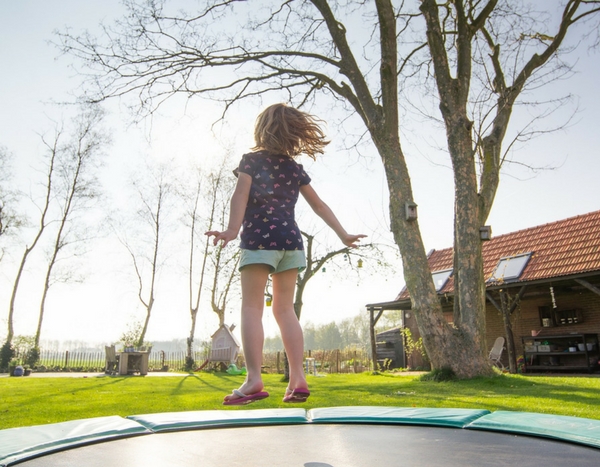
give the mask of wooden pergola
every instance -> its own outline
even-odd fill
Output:
[[[395,310],[410,310],[410,300],[404,300],[400,301],[394,301],[371,304],[365,305],[370,315],[370,338],[372,357],[374,372],[377,368],[377,352],[375,328],[378,321],[381,317],[384,311]],[[404,321],[404,315],[403,317],[403,323]]]

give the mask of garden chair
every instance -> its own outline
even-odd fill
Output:
[[[106,359],[105,374],[115,375],[118,374],[118,355],[117,357],[115,346],[105,346]]]
[[[504,365],[501,361],[502,354],[504,349],[504,344],[505,340],[504,337],[497,337],[491,350],[489,354],[489,358],[493,364],[502,370],[504,369]]]

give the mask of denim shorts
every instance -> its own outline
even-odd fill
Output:
[[[299,273],[306,268],[306,259],[304,250],[255,250],[241,249],[241,257],[239,265],[239,270],[248,265],[255,264],[265,264],[271,267],[271,274],[275,274],[281,272],[291,269],[297,268]]]

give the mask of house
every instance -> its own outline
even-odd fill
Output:
[[[211,337],[212,341],[211,352],[209,358],[209,362],[213,362],[234,363],[236,360],[241,346],[239,342],[236,338],[233,333],[234,326],[229,327],[224,324],[219,327],[219,328]]]
[[[590,213],[510,233],[493,238],[483,243],[484,273],[486,280],[486,339],[489,350],[498,336],[506,337],[508,352],[504,352],[503,361],[508,367],[510,354],[521,363],[524,371],[597,371],[600,367],[600,352],[598,342],[600,330],[600,210]],[[452,272],[453,264],[453,248],[434,250],[428,254],[429,264],[446,320],[452,322],[454,284]],[[374,326],[385,310],[403,310],[406,325],[417,339],[418,334],[407,291],[403,289],[394,301],[366,305],[371,317],[371,335],[374,342]],[[503,322],[503,313],[508,319]]]

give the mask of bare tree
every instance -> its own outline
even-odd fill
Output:
[[[14,313],[17,294],[24,269],[30,254],[34,250],[47,227],[49,223],[48,217],[53,193],[53,185],[55,177],[55,166],[58,156],[58,141],[56,138],[51,146],[47,145],[49,148],[47,166],[45,174],[44,198],[41,206],[39,206],[40,214],[36,233],[30,243],[26,245],[18,267],[13,286],[9,304],[7,337],[4,345],[9,347],[14,335]]]
[[[347,248],[347,247],[335,250],[319,248],[316,235],[301,231],[305,244],[306,260],[307,264],[306,269],[299,273],[297,278],[294,302],[294,310],[298,319],[300,319],[303,306],[303,297],[310,280],[315,277],[318,273],[323,272],[328,266],[339,267],[336,262],[339,258],[343,258],[343,269],[350,265],[352,270],[357,271],[362,268],[365,260],[378,264],[378,273],[381,274],[382,270],[391,270],[392,266],[388,262],[384,253],[385,245],[368,244],[362,245],[355,249]],[[289,369],[287,357],[284,353],[284,381],[289,380]],[[267,291],[267,296],[271,296]]]
[[[134,105],[140,116],[152,112],[168,97],[181,93],[191,96],[201,94],[224,100],[225,112],[236,102],[272,91],[283,94],[299,107],[324,97],[333,98],[340,107],[348,106],[362,121],[383,162],[389,188],[391,229],[403,259],[404,275],[417,322],[433,368],[450,367],[460,378],[492,373],[485,349],[485,293],[479,230],[488,217],[497,190],[505,151],[503,147],[513,110],[528,85],[542,86],[560,67],[558,53],[569,30],[594,18],[600,7],[594,0],[566,0],[558,26],[534,20],[542,16],[519,3],[497,0],[457,0],[442,3],[432,0],[394,3],[390,0],[332,2],[325,0],[284,1],[263,3],[223,0],[217,3],[208,0],[194,13],[169,13],[165,2],[128,2],[128,15],[113,28],[105,28],[103,38],[60,34],[64,51],[82,59],[94,71],[87,98],[93,101],[134,93],[139,99]],[[411,180],[400,139],[399,88],[422,87],[423,77],[433,77],[441,119],[446,133],[446,149],[452,163],[455,189],[454,263],[455,305],[454,325],[449,325],[444,319],[428,265],[418,222],[405,209],[414,203]],[[234,30],[230,18],[236,14],[247,19],[244,31]],[[473,102],[486,104],[473,113]]]
[[[200,202],[203,194],[202,175],[198,169],[195,173],[193,197],[191,201],[186,193],[180,194],[184,201],[188,201],[189,205],[185,214],[185,221],[189,230],[189,252],[188,275],[189,310],[191,319],[190,328],[190,332],[187,341],[187,346],[186,367],[191,370],[195,365],[193,349],[197,318],[203,289],[209,246],[209,241],[208,237],[204,237],[204,245],[202,253],[202,259],[197,280],[196,277],[195,268],[197,249],[197,241],[200,234],[198,226],[200,218]]]
[[[219,318],[219,325],[224,324],[224,315],[228,297],[233,283],[237,274],[237,267],[225,267],[227,279],[222,289],[219,280],[220,276],[219,271],[223,273],[223,263],[231,263],[237,265],[237,256],[223,255],[223,251],[216,251],[211,247],[209,237],[205,236],[204,232],[212,230],[214,225],[223,222],[223,217],[232,184],[233,174],[228,170],[226,158],[216,171],[206,174],[196,171],[193,183],[193,194],[182,193],[181,196],[188,206],[185,216],[185,221],[189,230],[189,250],[188,273],[189,307],[191,322],[190,331],[187,341],[187,368],[194,368],[193,347],[197,318],[201,303],[201,299],[205,286],[205,279],[209,280],[212,273],[211,294],[210,299],[212,308]],[[197,243],[203,243],[202,252],[197,252]],[[199,271],[196,273],[196,264],[200,260]],[[212,258],[211,267],[206,263]]]
[[[513,319],[515,316],[515,311],[520,304],[521,299],[525,291],[526,287],[522,286],[517,293],[511,295],[508,289],[499,289],[497,295],[498,299],[494,298],[490,291],[485,295],[490,302],[500,313],[502,317],[506,339],[506,343],[510,373],[517,373],[517,357],[513,327]]]
[[[336,259],[343,258],[343,268],[349,265],[353,271],[357,271],[363,268],[363,262],[368,262],[378,264],[377,270],[380,275],[384,271],[390,271],[393,267],[386,258],[385,252],[386,246],[377,244],[368,244],[362,245],[355,249],[347,248],[347,247],[335,250],[331,250],[319,247],[317,240],[317,235],[312,234],[302,231],[305,243],[307,265],[306,269],[298,275],[295,294],[294,307],[296,315],[300,320],[303,304],[303,297],[307,286],[310,280],[317,274],[321,272],[329,266],[336,266]]]
[[[225,314],[230,295],[234,290],[234,285],[239,274],[238,267],[240,256],[239,249],[229,249],[217,248],[211,250],[210,258],[212,265],[211,272],[212,278],[210,303],[213,311],[217,314],[219,321],[219,326],[225,324]],[[223,164],[220,170],[209,177],[209,192],[208,199],[212,199],[208,220],[209,230],[225,230],[228,219],[229,203],[230,195],[234,188],[235,180],[233,176],[226,174]]]
[[[139,197],[139,208],[137,212],[137,217],[141,222],[137,225],[143,230],[136,232],[129,232],[126,238],[120,239],[130,254],[138,285],[137,290],[138,298],[145,310],[145,316],[138,340],[135,345],[142,347],[155,303],[158,273],[163,263],[163,259],[160,255],[164,232],[168,229],[169,219],[169,213],[173,191],[172,181],[168,170],[164,164],[159,167],[147,169],[144,175],[133,183]],[[133,240],[129,239],[133,234],[137,238]]]
[[[34,341],[34,349],[39,346],[46,301],[51,285],[57,280],[69,280],[72,276],[70,272],[60,278],[56,276],[55,268],[64,255],[68,247],[88,241],[90,235],[82,224],[80,214],[86,212],[98,198],[97,169],[100,163],[100,156],[109,140],[99,127],[105,113],[97,106],[91,106],[84,109],[74,120],[73,134],[65,145],[58,143],[62,138],[62,131],[57,132],[54,142],[46,145],[53,158],[58,157],[54,183],[54,194],[59,210],[59,216],[55,219],[56,227],[47,264],[37,326]]]
[[[40,240],[52,223],[57,225],[45,273],[37,327],[34,339],[34,348],[38,349],[44,315],[46,298],[53,281],[58,279],[53,273],[55,266],[68,246],[77,243],[82,244],[88,239],[77,226],[80,220],[75,217],[88,206],[88,201],[96,195],[95,184],[95,174],[101,151],[108,141],[98,128],[103,118],[103,111],[97,106],[84,106],[77,117],[73,120],[73,128],[68,131],[57,129],[53,139],[49,142],[42,136],[42,141],[46,148],[46,154],[43,184],[43,198],[40,204],[35,203],[40,213],[36,231],[29,244],[25,246],[17,270],[9,303],[8,330],[5,346],[9,346],[14,336],[14,316],[16,299],[26,265],[31,253],[40,245]],[[69,273],[59,279],[67,280]],[[15,217],[11,222],[20,222]],[[65,144],[63,139],[69,139]],[[58,210],[58,215],[53,214]]]
[[[240,250],[233,251],[231,255],[227,254],[226,250],[219,248],[214,252],[213,261],[213,270],[214,272],[211,290],[211,305],[212,309],[217,315],[219,319],[219,327],[225,323],[225,313],[232,288],[235,283],[235,278],[239,275],[238,266],[240,259]],[[224,277],[224,281],[220,279]]]

